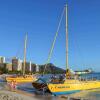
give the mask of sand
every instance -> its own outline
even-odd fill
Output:
[[[33,94],[27,93],[23,91],[18,90],[12,91],[7,90],[3,89],[1,90],[0,91],[0,100],[100,100],[98,99],[97,99],[92,96],[87,96],[89,92],[88,91],[84,91],[77,93],[69,95],[58,96],[56,97],[48,95],[46,97],[45,95],[43,96],[39,95],[41,96],[37,96]],[[71,99],[68,99],[69,98]]]
[[[13,92],[6,90],[1,90],[0,93],[0,100],[37,100],[32,97],[33,96],[26,95],[20,92]]]
[[[38,100],[33,97],[34,95],[27,93],[26,92],[14,89],[12,89],[5,83],[0,83],[0,100]]]
[[[100,89],[95,89],[93,90],[86,90],[72,94],[68,95],[69,96],[65,95],[63,95],[59,97],[63,99],[60,100],[70,100],[71,99],[72,100],[100,100],[100,98],[96,98],[96,96],[92,95],[92,92],[97,92],[98,91],[99,93]],[[71,98],[69,99],[67,98]],[[91,95],[90,96],[90,94],[91,94]]]

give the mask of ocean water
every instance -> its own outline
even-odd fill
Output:
[[[41,95],[37,95],[35,94],[35,90],[32,85],[31,83],[24,83],[26,84],[22,84],[18,85],[18,89],[23,90],[21,91],[25,91],[34,95],[34,98],[36,98],[36,100],[65,100],[62,98],[56,97],[50,94]],[[95,90],[90,90],[84,91],[74,94],[76,98],[77,97],[88,98],[90,100],[100,100],[100,89],[93,89]],[[83,79],[84,78],[90,79],[91,78],[100,80],[100,73],[91,73],[93,74],[82,75]],[[49,76],[50,78],[50,75],[43,76],[45,77],[43,78],[48,79]]]

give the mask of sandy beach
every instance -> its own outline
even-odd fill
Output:
[[[100,100],[98,99],[97,99],[92,96],[88,96],[87,97],[88,93],[87,91],[83,91],[79,93],[72,94],[68,96],[67,95],[57,96],[57,97],[50,95],[36,95],[24,92],[24,91],[17,90],[13,91],[9,91],[9,90],[2,89],[0,92],[0,100]]]
[[[32,96],[27,96],[27,95],[20,93],[22,94],[15,92],[13,92],[5,90],[1,90],[0,93],[0,100],[37,100],[31,97]]]
[[[10,85],[6,85],[8,84],[2,82],[1,84],[0,82],[0,100],[38,100],[36,99],[35,99],[32,97],[33,95],[25,92],[23,91],[18,90],[14,89],[13,90],[8,86]]]

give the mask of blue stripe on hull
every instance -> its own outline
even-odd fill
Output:
[[[70,91],[58,92],[52,92],[53,95],[61,95],[70,94],[78,92],[80,92],[80,90],[72,90],[74,91]]]

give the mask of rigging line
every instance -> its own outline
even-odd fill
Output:
[[[56,40],[56,38],[57,38],[60,27],[64,13],[65,9],[65,6],[62,12],[60,20],[58,24],[57,31],[56,31],[54,39],[52,43],[51,48],[49,52],[48,57],[44,68],[43,75],[46,69],[47,65],[50,61],[53,51]]]

